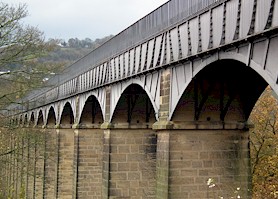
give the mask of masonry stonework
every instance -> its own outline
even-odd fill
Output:
[[[169,142],[170,136],[169,132],[165,131],[159,131],[157,134],[157,163],[156,167],[157,171],[156,178],[157,176],[156,189],[156,198],[162,198],[160,199],[168,198],[169,176]]]
[[[113,199],[124,198],[132,198],[130,199],[143,198],[150,199],[155,198],[156,176],[156,135],[153,131],[148,129],[144,130],[134,130],[130,129],[122,130],[124,129],[118,130],[113,129],[111,132],[110,149],[110,171],[109,194],[109,198]]]
[[[103,140],[103,131],[99,129],[78,129],[79,142],[78,147],[78,155],[77,160],[78,164],[77,181],[77,194],[76,198],[86,198],[99,199],[101,198],[102,182],[102,162]]]
[[[57,140],[57,134],[55,129],[47,129],[46,132],[46,137],[47,139],[45,140],[46,144],[45,149],[45,163],[44,168],[45,166],[44,181],[44,198],[52,198],[50,197],[56,198],[56,194],[55,192],[57,172],[56,170],[57,166],[57,156],[58,158],[57,149],[57,144],[56,146]]]
[[[71,129],[59,129],[59,154],[58,175],[58,183],[57,198],[60,199],[68,199],[72,198],[73,178],[73,162],[74,142],[74,131]]]
[[[139,199],[150,198],[165,199],[194,198],[207,199],[227,197],[250,199],[250,180],[248,118],[256,101],[268,84],[278,94],[277,67],[278,58],[277,51],[278,2],[274,0],[258,1],[254,0],[244,1],[230,0],[224,1],[210,0],[191,1],[169,1],[123,31],[100,47],[81,59],[73,63],[63,74],[53,77],[48,89],[36,90],[24,98],[22,103],[7,107],[11,122],[20,130],[24,129],[37,130],[46,135],[45,143],[39,145],[32,139],[25,139],[23,153],[27,164],[19,165],[20,157],[11,152],[4,161],[8,162],[4,172],[7,185],[6,198],[16,198],[20,192],[19,187],[25,187],[23,194],[25,198],[62,199],[90,198],[115,199]],[[6,147],[11,151],[19,146],[16,134],[12,133]],[[90,94],[91,99],[84,111],[81,106]],[[19,175],[19,166],[26,175]],[[92,107],[98,101],[98,108]],[[85,117],[81,118],[83,112]]]
[[[208,198],[238,198],[250,198],[250,183],[248,178],[250,169],[248,151],[248,133],[244,130],[178,130],[171,132],[170,147],[169,195],[173,198],[187,198],[191,199]]]
[[[171,72],[170,68],[161,70],[159,97],[160,97],[158,119],[154,117],[153,110],[143,104],[149,102],[145,91],[138,85],[133,84],[122,93],[114,113],[110,113],[111,99],[111,86],[106,87],[106,96],[104,121],[100,122],[101,115],[99,109],[92,111],[93,107],[87,106],[86,111],[86,116],[81,120],[82,124],[72,124],[73,115],[70,103],[66,104],[61,124],[51,125],[58,129],[48,129],[50,125],[40,131],[46,136],[44,151],[35,147],[28,148],[26,152],[28,156],[28,171],[32,171],[34,175],[30,175],[26,178],[27,196],[31,198],[82,199],[90,198],[95,199],[177,199],[184,198],[192,199],[229,198],[233,197],[250,198],[250,178],[249,151],[248,144],[249,140],[248,127],[244,122],[237,122],[243,119],[241,108],[241,98],[238,94],[234,99],[227,92],[219,97],[219,90],[221,83],[214,83],[215,87],[210,87],[210,81],[203,77],[199,82],[198,78],[188,85],[188,89],[182,96],[170,120]],[[92,122],[90,117],[95,117],[95,112],[99,110],[97,123]],[[224,103],[224,94],[226,98],[234,101],[230,103]],[[226,112],[226,121],[221,121],[221,116]],[[222,110],[217,110],[218,103],[222,104]],[[208,107],[214,108],[207,112],[203,111]],[[11,174],[9,179],[14,178],[15,174]],[[72,110],[80,111],[76,108]]]

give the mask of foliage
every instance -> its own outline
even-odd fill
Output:
[[[0,82],[1,86],[0,91],[0,110],[7,106],[7,104],[16,102],[27,93],[37,88],[40,88],[49,77],[63,70],[63,67],[70,64],[74,61],[80,58],[110,39],[112,35],[93,41],[88,38],[82,40],[71,38],[66,42],[61,39],[50,39],[46,42],[41,31],[34,27],[26,25],[22,22],[25,17],[28,16],[27,7],[24,3],[17,6],[10,6],[9,4],[0,2]]]
[[[59,44],[55,46],[54,50],[48,54],[49,55],[42,58],[40,58],[40,62],[51,62],[63,64],[63,66],[67,66],[71,64],[73,62],[79,59],[98,47],[104,43],[112,37],[112,35],[103,38],[94,40],[94,41],[88,38],[81,40],[77,38],[70,38],[67,43],[62,39],[57,39],[57,41],[53,39],[50,39],[49,42],[55,41],[53,42],[58,42]]]
[[[45,136],[40,131],[36,129],[20,128],[10,126],[9,128],[4,128],[0,129],[0,183],[1,187],[0,192],[0,198],[15,198],[19,195],[19,198],[25,198],[26,193],[25,186],[25,182],[26,178],[37,178],[39,174],[34,173],[34,169],[30,169],[33,165],[34,160],[38,161],[37,160],[43,156],[42,152],[45,146]]]
[[[0,91],[0,108],[1,108],[21,97],[29,91],[42,85],[43,79],[47,74],[52,72],[56,68],[56,64],[41,63],[37,61],[39,57],[47,55],[54,47],[54,42],[45,42],[44,40],[43,33],[36,28],[28,25],[24,25],[22,21],[28,14],[26,5],[20,4],[17,6],[11,6],[8,4],[0,2],[0,82],[1,86]]]
[[[259,99],[253,110],[249,120],[254,124],[254,128],[251,134],[251,146],[252,175],[253,173],[253,198],[272,198],[278,198],[278,152],[277,148],[278,144],[278,102],[277,98],[269,86]]]
[[[40,62],[39,58],[47,55],[57,45],[56,41],[46,42],[44,40],[43,33],[34,27],[24,25],[22,21],[28,14],[26,5],[20,4],[16,6],[12,6],[6,3],[0,2],[0,91],[0,109],[4,109],[9,103],[18,102],[17,100],[33,89],[42,87],[44,78],[57,70],[58,64],[51,62]],[[34,176],[33,172],[27,170],[30,158],[37,159],[40,155],[37,151],[44,143],[44,137],[35,129],[30,129],[16,128],[11,126],[8,128],[0,128],[0,198],[18,198],[18,195],[25,195],[23,190],[24,185],[23,176]],[[6,118],[0,117],[0,126],[6,126]]]
[[[88,38],[81,40],[77,38],[70,38],[67,42],[62,39],[57,40],[51,39],[47,42],[44,41],[43,33],[34,27],[24,25],[22,21],[28,14],[26,5],[21,4],[16,7],[0,2],[0,108],[2,108],[8,103],[13,102],[20,98],[29,91],[33,90],[43,85],[44,79],[59,71],[65,66],[80,58],[101,45],[112,37],[112,35],[94,41]],[[254,128],[251,133],[250,140],[253,186],[253,199],[259,199],[263,198],[268,199],[278,198],[278,111],[278,100],[269,86],[259,99],[250,116],[250,121],[254,124]],[[43,147],[45,139],[39,132],[22,129],[17,129],[11,128],[0,131],[0,168],[8,168],[18,172],[20,168],[13,165],[13,158],[19,157],[19,163],[26,175],[32,175],[32,173],[26,173],[26,169],[28,162],[25,155],[27,149],[32,150],[38,147]],[[0,198],[14,194],[13,185],[4,188],[5,180],[0,170]],[[23,184],[19,189],[20,198],[24,198],[25,192]],[[209,190],[217,185],[211,180],[207,184]],[[40,154],[35,153],[33,158],[38,158]],[[236,197],[239,193],[233,192]],[[1,117],[0,122],[4,122]]]
[[[82,57],[109,39],[111,36],[93,41],[87,38],[85,40],[71,39],[67,43],[52,39],[46,42],[41,31],[36,28],[24,24],[22,21],[28,14],[26,4],[21,4],[14,6],[0,2],[0,103],[0,110],[3,110],[10,103],[20,103],[19,99],[32,90],[45,86],[44,82],[51,76],[62,71],[63,67]],[[39,173],[31,169],[35,162],[39,162],[43,159],[49,158],[53,155],[52,153],[46,154],[44,150],[46,146],[45,134],[38,129],[34,128],[22,128],[18,126],[7,125],[8,123],[5,118],[0,115],[0,198],[27,198],[28,192],[28,187],[26,190],[26,179],[31,178],[35,179],[39,177]]]
[[[107,37],[97,39],[94,41],[89,38],[85,38],[84,40],[81,40],[77,38],[70,38],[67,43],[63,40],[60,40],[61,46],[65,47],[74,48],[87,48],[91,50],[95,49],[100,46],[107,41],[113,37],[113,35],[108,35],[110,36],[105,36]]]

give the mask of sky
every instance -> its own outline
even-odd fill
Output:
[[[52,38],[55,39],[65,39],[66,41],[70,38],[75,38],[82,39],[89,38],[93,40],[98,38],[102,38],[109,35],[115,35],[123,30],[161,5],[169,0],[1,0],[1,2],[7,3],[13,5],[17,5],[20,3],[26,3],[29,15],[24,19],[24,23],[36,27],[43,32],[46,39]]]

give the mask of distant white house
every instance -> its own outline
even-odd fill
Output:
[[[10,74],[9,73],[11,72],[9,71],[0,71],[0,75]]]

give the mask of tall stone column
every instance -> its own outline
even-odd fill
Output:
[[[73,171],[73,167],[74,159],[73,161],[74,147],[74,134],[73,129],[59,129],[59,150],[58,157],[59,155],[58,168],[58,183],[57,198],[61,199],[61,198],[65,199],[69,199],[72,198],[73,176],[74,172]]]
[[[102,164],[102,198],[104,199],[108,199],[109,197],[109,185],[110,165],[110,130],[111,124],[109,123],[110,121],[110,101],[111,89],[110,87],[106,87],[106,98],[105,111],[104,122],[101,126],[101,129],[103,129],[103,157]]]
[[[76,129],[74,131],[74,144],[73,161],[73,185],[72,183],[73,187],[72,194],[72,199],[74,199],[78,198],[77,188],[78,184],[77,186],[78,180],[78,169],[79,163],[78,165],[79,153],[79,131],[80,130]]]
[[[146,100],[143,95],[138,95],[137,101],[135,99],[135,95],[129,93],[128,99],[124,97],[120,99],[113,117],[112,123],[110,123],[110,117],[109,112],[110,102],[109,93],[107,93],[107,102],[105,123],[101,126],[104,131],[103,140],[103,193],[102,198],[155,198],[156,174],[156,157],[157,139],[156,134],[153,130],[149,128],[149,124],[145,125],[146,120],[145,115],[139,112],[144,109],[146,104],[143,104]],[[133,100],[133,110],[129,109],[132,104],[126,104]],[[133,118],[129,113],[128,111],[133,111]],[[155,120],[153,115],[151,121]],[[138,101],[143,103],[138,105]],[[125,91],[123,95],[127,96]],[[139,88],[137,91],[141,92]]]
[[[102,173],[102,198],[104,199],[108,199],[109,197],[109,184],[110,166],[110,129],[105,129],[103,133],[103,148]]]
[[[176,129],[176,127],[171,131],[171,135],[169,143],[169,197],[174,198],[186,198],[190,199],[209,198],[250,198],[250,168],[249,159],[248,136],[248,132],[244,129],[211,129],[211,124],[201,129],[191,129],[191,127],[187,129]]]
[[[168,120],[169,116],[169,111],[170,89],[170,73],[171,73],[170,69],[165,69],[162,73],[160,85],[160,102],[159,121],[153,124],[153,128],[157,133],[157,147],[156,180],[156,199],[168,199],[169,183],[169,168],[170,164],[169,159],[169,153],[170,131],[173,127],[172,123]]]
[[[156,198],[158,199],[159,198],[164,199],[168,198],[169,175],[169,146],[170,132],[166,130],[162,130],[157,133],[157,154],[156,173],[156,179],[157,183],[156,188]]]
[[[44,172],[44,198],[47,199],[56,198],[57,194],[57,190],[58,170],[58,164],[59,144],[59,134],[56,129],[46,129],[45,151]]]
[[[169,120],[169,104],[171,92],[170,69],[163,70],[161,81],[159,120],[153,125],[153,129],[157,132],[158,142],[157,140],[156,188],[156,199],[181,198],[196,199],[202,198],[231,197],[250,198],[250,170],[248,141],[249,143],[248,125],[234,121],[229,122],[203,121],[183,121],[184,118],[194,118],[194,111],[185,111],[181,108],[192,108],[189,110],[194,110],[194,107],[188,107],[190,103],[185,107],[181,107],[173,121]],[[210,115],[219,113],[208,112]]]

